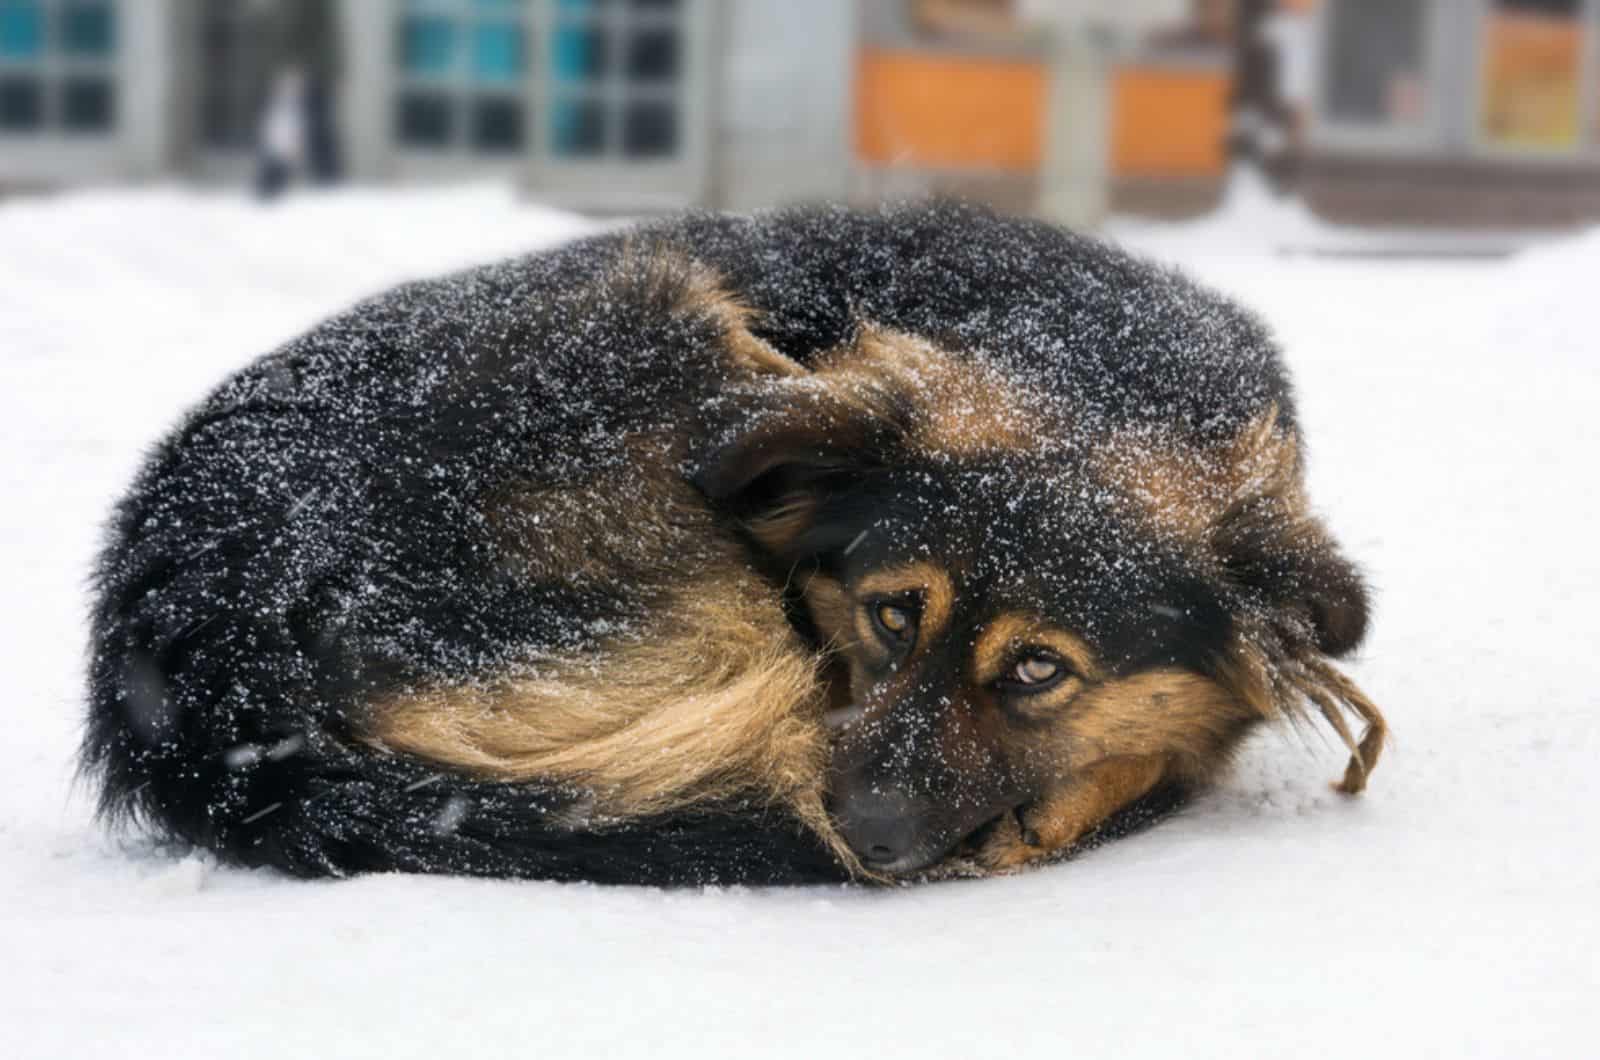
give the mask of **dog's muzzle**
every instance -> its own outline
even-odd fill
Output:
[[[931,822],[927,806],[901,792],[864,787],[845,790],[836,794],[832,802],[832,812],[839,831],[851,849],[870,871],[887,874],[905,874],[927,867],[943,855],[948,843],[941,840]]]

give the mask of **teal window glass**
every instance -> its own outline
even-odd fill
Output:
[[[551,69],[557,80],[563,82],[579,82],[603,77],[608,65],[607,35],[599,28],[579,23],[563,23],[554,30],[551,45]]]
[[[475,80],[482,82],[514,82],[521,78],[524,67],[523,33],[520,26],[512,22],[493,21],[479,24],[473,29],[472,72]]]
[[[553,153],[561,157],[591,157],[603,153],[605,147],[608,113],[601,101],[582,99],[559,99],[553,103],[550,116]]]
[[[0,57],[15,58],[33,58],[39,56],[43,48],[42,16],[40,0],[0,0]]]
[[[61,48],[69,54],[87,56],[107,56],[115,48],[115,24],[114,13],[109,4],[102,2],[69,2],[62,6],[59,18]]]
[[[415,74],[432,75],[447,73],[452,68],[456,46],[456,26],[450,18],[440,16],[414,15],[402,19],[400,30],[402,66],[405,71]]]

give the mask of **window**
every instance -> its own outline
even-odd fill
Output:
[[[1360,125],[1419,125],[1425,120],[1428,107],[1426,68],[1428,13],[1426,0],[1344,0],[1329,6],[1324,90],[1327,116],[1334,121]]]
[[[490,155],[528,152],[556,160],[648,160],[675,157],[681,149],[682,7],[680,0],[401,0],[396,30],[397,95],[394,102],[396,138],[403,146],[422,150]]]
[[[106,133],[115,126],[117,95],[114,67],[116,47],[116,14],[114,0],[0,0],[0,135],[57,132],[94,135]]]
[[[518,0],[403,0],[396,32],[400,87],[395,103],[395,137],[405,146],[434,151],[465,150],[480,154],[508,154],[522,151],[532,126],[525,93],[533,28],[529,4]]]
[[[1486,143],[1507,148],[1570,150],[1577,147],[1581,136],[1584,51],[1586,30],[1581,0],[1493,0],[1483,20],[1480,57],[1479,134]]]

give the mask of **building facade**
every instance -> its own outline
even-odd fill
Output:
[[[1447,223],[1481,220],[1502,224],[1543,226],[1600,219],[1600,0],[1323,0],[1313,5],[1311,132],[1305,168],[1304,195],[1320,213],[1340,220],[1379,221],[1392,217]]]
[[[340,155],[349,178],[371,182],[510,177],[544,200],[592,210],[638,211],[692,204],[739,208],[800,198],[861,198],[935,190],[973,194],[1022,210],[1034,208],[1051,173],[1056,38],[1062,12],[1086,12],[1120,26],[1105,75],[1104,166],[1114,209],[1184,215],[1208,207],[1222,188],[1234,88],[1233,0],[446,0],[300,0],[327,20],[319,57],[336,89]],[[1317,211],[1340,220],[1552,224],[1600,217],[1600,0],[1280,0],[1272,21],[1280,91],[1293,109],[1300,189]],[[285,58],[267,26],[297,0],[0,0],[0,190],[135,181],[174,175],[219,182],[246,179],[254,164],[263,94]]]
[[[331,68],[343,169],[352,180],[376,182],[510,177],[546,199],[585,208],[639,210],[705,203],[745,204],[779,197],[844,195],[848,189],[848,101],[856,12],[847,0],[457,0],[319,0],[338,55]],[[173,174],[224,182],[245,179],[254,167],[263,98],[284,58],[271,31],[285,0],[0,0],[0,190],[140,181]]]

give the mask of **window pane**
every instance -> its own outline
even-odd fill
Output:
[[[88,56],[105,56],[111,53],[115,45],[113,12],[105,2],[69,2],[62,7],[60,15],[60,39],[63,50],[70,54]]]
[[[558,82],[569,83],[602,77],[606,71],[608,59],[606,34],[601,29],[581,24],[564,23],[556,28],[552,40],[552,71]]]
[[[38,56],[42,50],[42,19],[38,0],[0,0],[0,57],[17,58],[29,58]]]
[[[492,153],[515,152],[521,149],[524,141],[524,107],[518,99],[484,98],[477,101],[473,110],[472,144],[479,151]]]
[[[449,96],[438,92],[410,92],[402,94],[398,102],[397,125],[398,140],[409,145],[435,147],[448,145],[452,139],[453,123],[453,110]]]
[[[630,4],[634,9],[653,11],[674,11],[679,5],[677,0],[630,0]]]
[[[675,29],[666,27],[633,33],[628,42],[626,69],[630,78],[644,80],[669,80],[676,77],[678,72],[678,35]]]
[[[0,76],[0,129],[11,131],[23,131],[37,129],[42,123],[42,95],[39,79],[29,76]]]
[[[1327,6],[1329,22],[1326,85],[1328,114],[1336,120],[1375,124],[1413,124],[1421,121],[1426,111],[1424,31],[1424,0],[1344,0]]]
[[[456,44],[455,36],[456,28],[451,19],[438,16],[408,16],[401,21],[401,65],[406,72],[416,74],[441,74],[449,71],[453,63]]]
[[[102,77],[68,77],[61,84],[61,123],[64,128],[74,131],[102,131],[110,128],[113,122],[114,93],[110,81]]]
[[[474,27],[472,71],[475,79],[484,82],[514,82],[520,79],[524,68],[523,35],[521,27],[517,23],[496,21]]]
[[[610,6],[610,0],[557,0],[556,5],[559,11],[581,14],[597,11]]]
[[[671,155],[676,151],[678,134],[676,108],[672,103],[656,101],[641,101],[628,104],[625,112],[623,134],[623,150],[626,157],[644,158]]]
[[[551,111],[553,153],[561,157],[591,157],[604,153],[608,113],[603,104],[596,100],[556,100]]]
[[[1484,138],[1497,144],[1545,149],[1575,147],[1579,141],[1584,27],[1578,0],[1496,0],[1486,17],[1483,32],[1482,81],[1480,128]]]

